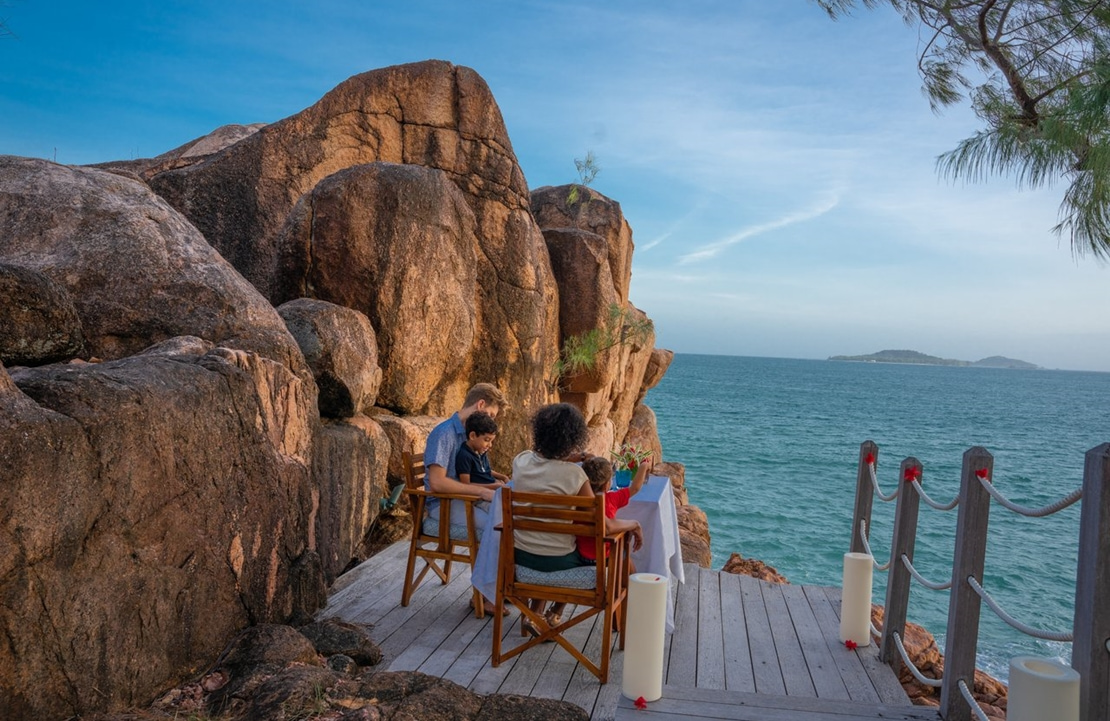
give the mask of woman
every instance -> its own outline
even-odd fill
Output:
[[[533,450],[521,452],[514,460],[512,476],[514,492],[593,496],[593,491],[579,463],[589,456],[581,451],[588,440],[588,427],[580,411],[570,404],[558,403],[542,407],[532,418]],[[577,552],[575,536],[536,531],[517,531],[515,535],[514,557],[517,564],[542,572],[563,570],[594,563]],[[638,549],[642,542],[639,522],[609,518],[606,522],[606,531],[627,531],[632,533],[634,547]],[[549,624],[558,625],[562,604],[555,604],[547,615]],[[524,630],[536,636],[537,632],[530,624],[524,623]]]

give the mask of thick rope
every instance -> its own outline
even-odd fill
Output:
[[[1043,517],[1057,512],[1073,504],[1082,497],[1082,488],[1076,489],[1067,496],[1051,504],[1038,508],[1030,508],[1018,505],[1005,498],[987,478],[979,478],[980,482],[984,489],[1001,505],[1010,510],[1023,516],[1036,517]]]
[[[962,679],[958,681],[958,687],[963,697],[978,720],[979,721],[991,721],[990,719],[981,708],[964,681]]]
[[[1033,637],[1048,640],[1064,642],[1070,642],[1074,639],[1072,632],[1054,632],[1037,629],[1022,623],[1006,613],[990,595],[977,581],[972,575],[966,579],[969,585],[996,614],[1001,619],[1013,628]]]
[[[907,667],[918,682],[928,687],[939,688],[943,685],[942,679],[931,679],[922,675],[910,659],[901,639],[899,634],[896,631],[893,636],[896,646],[902,658],[904,665]]]
[[[883,494],[879,486],[875,469],[875,464],[872,462],[867,464],[869,471],[872,484],[875,493],[879,499],[886,502],[896,499],[900,490],[900,486],[896,486],[895,490],[889,495]]]
[[[889,560],[884,564],[880,564],[874,559],[874,555],[871,550],[867,536],[867,524],[866,520],[862,519],[860,521],[860,537],[866,553],[872,557],[873,564],[876,570],[881,571],[887,571],[891,564],[891,560]]]
[[[942,504],[934,500],[926,493],[918,480],[913,480],[912,485],[919,496],[926,504],[935,509],[941,511],[947,511],[951,510],[957,506],[959,502],[959,498],[958,494],[950,503]]]
[[[876,628],[873,622],[869,623],[870,628],[870,632],[873,637],[877,639],[881,639],[882,635],[881,631]]]
[[[919,574],[906,554],[902,554],[901,561],[914,579],[927,588],[939,591],[951,588],[952,583],[950,578],[947,582],[939,583],[935,583],[929,581]]]

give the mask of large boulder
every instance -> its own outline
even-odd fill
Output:
[[[607,253],[608,269],[612,278],[612,283],[621,304],[628,301],[631,276],[631,261],[634,247],[631,228],[621,211],[620,204],[588,187],[578,186],[577,200],[570,202],[572,185],[546,186],[533,190],[531,194],[531,208],[541,229],[573,228],[603,237]]]
[[[205,240],[189,222],[140,182],[100,170],[64,166],[43,160],[0,155],[0,218],[4,219],[0,242],[0,260],[39,271],[66,289],[73,300],[83,328],[87,353],[106,360],[129,356],[153,344],[180,335],[198,336],[227,347],[252,351],[299,371],[304,369],[302,355],[275,310]]]
[[[275,303],[293,298],[274,293],[290,279],[278,279],[278,240],[293,208],[324,179],[344,169],[376,162],[420,166],[441,172],[460,192],[473,217],[460,214],[457,227],[437,232],[458,238],[459,247],[433,259],[414,243],[392,248],[391,264],[412,268],[404,283],[422,285],[428,307],[417,325],[391,322],[388,329],[374,322],[377,333],[419,339],[428,345],[429,360],[421,359],[419,372],[439,376],[413,382],[413,397],[398,398],[387,340],[379,338],[384,376],[380,403],[400,412],[445,415],[457,410],[468,387],[477,380],[497,383],[515,406],[504,418],[505,447],[523,447],[526,437],[523,409],[551,400],[550,378],[557,355],[556,291],[544,242],[530,210],[530,196],[498,107],[486,83],[472,70],[440,61],[428,61],[362,73],[345,81],[304,111],[268,126],[198,164],[157,174],[150,179],[151,187],[193,221],[213,246]],[[415,230],[409,210],[430,198],[448,199],[441,191],[429,188],[394,219],[386,192],[374,216],[359,214],[356,221],[379,227],[356,227],[356,223],[320,216],[320,211],[345,208],[340,197],[309,196],[303,203],[317,210],[316,225],[333,233],[347,227],[365,242],[375,238],[404,237]],[[296,294],[346,305],[330,293],[352,293],[358,290],[311,286]],[[445,312],[439,292],[457,294],[466,305]],[[374,321],[376,314],[364,300],[354,306]],[[466,294],[470,277],[478,279],[473,293]],[[455,213],[458,204],[451,199],[447,210]],[[473,258],[474,268],[460,263]]]
[[[383,374],[378,364],[378,350],[375,332],[368,318],[358,311],[318,300],[304,298],[286,302],[277,309],[300,348],[319,388],[318,404],[322,417],[345,418],[370,410],[375,403]]]
[[[0,362],[9,365],[39,365],[72,358],[80,354],[84,347],[82,328],[74,303],[66,289],[38,271],[11,265],[0,264],[0,298],[5,299],[0,305],[0,327],[5,331],[0,336]]]
[[[6,719],[59,718],[147,702],[155,693],[197,672],[244,626],[313,613],[322,596],[323,578],[308,546],[311,512],[310,456],[315,407],[315,385],[275,362],[252,353],[219,347],[207,352],[195,338],[177,345],[192,351],[174,355],[172,343],[150,354],[110,362],[54,365],[0,372],[0,546],[0,638],[0,704]]]
[[[104,169],[109,171],[133,175],[138,179],[147,180],[154,175],[164,171],[187,166],[197,163],[253,134],[263,127],[265,123],[244,124],[230,124],[222,126],[201,137],[192,140],[178,147],[152,158],[107,162],[90,166]]]

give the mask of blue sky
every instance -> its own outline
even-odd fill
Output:
[[[1004,177],[979,186],[948,182],[935,173],[934,158],[980,126],[966,106],[931,114],[915,70],[919,35],[886,8],[833,22],[809,0],[512,1],[214,2],[207,0],[103,3],[6,0],[0,12],[15,35],[0,41],[0,152],[78,164],[156,155],[228,123],[272,122],[300,111],[350,75],[394,64],[436,58],[475,68],[492,87],[530,187],[574,181],[574,160],[592,149],[602,170],[593,187],[620,202],[636,239],[631,299],[655,320],[659,345],[683,352],[811,358],[901,348],[970,361],[997,353],[1054,368],[1110,371],[1110,322],[1105,309],[1110,268],[1090,258],[1077,259],[1053,232],[1063,186],[1026,192]]]

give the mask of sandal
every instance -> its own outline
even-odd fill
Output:
[[[537,639],[541,634],[538,628],[533,623],[522,616],[521,621],[521,636],[530,636]]]
[[[550,612],[545,613],[545,618],[547,622],[550,627],[554,627],[559,625],[562,623],[562,619],[561,615],[555,613],[548,611]]]

